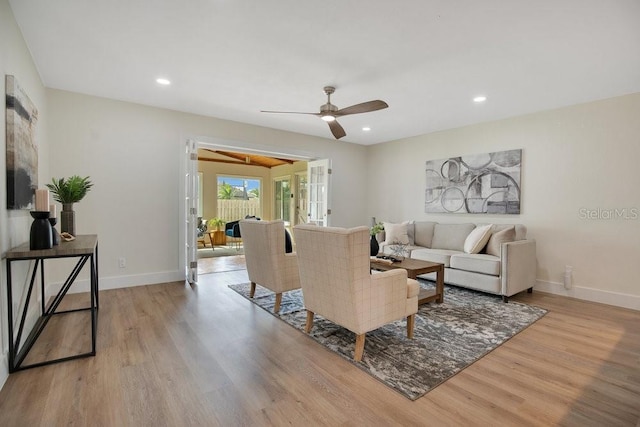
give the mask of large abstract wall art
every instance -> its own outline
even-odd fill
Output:
[[[490,214],[519,214],[521,195],[520,182],[522,149],[448,158],[439,160],[426,161],[425,213],[467,213]]]
[[[35,137],[35,129],[38,117],[38,111],[24,91],[18,84],[13,76],[7,74],[5,79],[6,87],[6,159],[7,193],[7,209],[32,209],[34,191],[37,187],[38,155],[37,145]]]

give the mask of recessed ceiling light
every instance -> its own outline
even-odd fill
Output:
[[[372,129],[369,127],[363,127],[362,130],[366,132],[370,131]]]
[[[473,98],[473,101],[477,103],[481,103],[486,101],[488,97],[481,95]]]
[[[170,85],[171,83],[168,79],[162,78],[157,78],[156,81],[158,84],[165,85]]]

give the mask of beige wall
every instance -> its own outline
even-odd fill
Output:
[[[407,219],[464,222],[524,223],[529,229],[528,235],[537,240],[538,276],[540,286],[556,292],[613,303],[625,302],[629,306],[640,309],[640,289],[637,284],[640,271],[640,219],[582,219],[581,209],[598,210],[625,209],[632,216],[630,210],[635,208],[640,216],[640,175],[638,164],[640,157],[640,93],[500,121],[482,124],[376,145],[369,149],[368,215],[396,221]],[[454,156],[512,149],[523,148],[522,185],[522,214],[513,216],[441,215],[424,213],[425,161]],[[566,293],[561,286],[566,264],[573,267],[574,289]]]
[[[365,222],[366,147],[222,120],[68,92],[50,89],[47,94],[50,115],[49,138],[51,142],[51,172],[52,176],[90,175],[95,185],[86,198],[76,206],[77,233],[97,233],[100,237],[101,284],[104,288],[165,281],[180,277],[180,264],[183,251],[180,238],[182,202],[179,197],[183,187],[181,175],[185,139],[198,135],[198,140],[211,138],[240,146],[276,147],[279,152],[302,151],[316,158],[331,158],[334,166],[333,184],[334,224],[348,226],[360,225]],[[125,269],[118,268],[117,260],[121,255],[128,261]],[[358,189],[359,201],[354,204],[352,187]]]
[[[49,161],[49,139],[46,131],[48,119],[48,111],[46,103],[46,93],[34,64],[15,21],[7,0],[0,0],[0,85],[4,100],[6,74],[13,75],[37,108],[39,113],[36,129],[36,139],[38,146],[38,181],[41,188],[50,180]],[[0,249],[2,253],[13,247],[28,241],[30,227],[32,220],[28,211],[12,210],[8,211],[6,201],[6,175],[3,171],[0,175]],[[3,258],[0,279],[0,332],[1,336],[0,373],[0,387],[4,382],[8,374],[6,358],[8,349],[6,310],[6,263]],[[14,276],[13,284],[14,314],[17,307],[16,302],[24,298],[26,286],[26,274],[27,262],[13,263],[12,272]],[[0,138],[4,140],[6,132],[5,123],[6,111],[5,102],[0,102]],[[37,314],[37,302],[39,297],[35,292],[30,317]],[[4,147],[0,152],[0,164],[3,168],[6,163],[6,151]]]

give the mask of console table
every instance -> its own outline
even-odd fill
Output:
[[[71,242],[62,241],[51,249],[37,250],[30,250],[28,242],[17,247],[11,249],[5,253],[7,278],[7,301],[9,348],[9,373],[21,370],[84,357],[96,355],[96,344],[97,312],[99,307],[98,284],[98,240],[97,235],[79,235]],[[85,353],[23,365],[25,359],[52,316],[66,313],[89,310],[91,314],[91,351]],[[21,261],[36,261],[31,276],[24,306],[21,312],[16,337],[14,330],[12,284],[12,263]],[[79,258],[58,293],[47,306],[45,300],[45,280],[44,259]],[[68,291],[88,261],[90,268],[90,307],[61,311],[56,311]],[[23,335],[27,313],[38,271],[40,275],[41,291],[41,314],[21,346],[21,340]]]

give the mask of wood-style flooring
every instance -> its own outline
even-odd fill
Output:
[[[0,426],[282,426],[349,425],[518,426],[637,426],[640,418],[640,312],[540,293],[522,294],[512,299],[547,308],[549,313],[532,326],[418,400],[412,402],[296,330],[230,290],[226,285],[248,281],[245,269],[232,270],[202,275],[194,288],[182,282],[101,291],[97,356],[11,374],[0,393]],[[78,312],[57,322],[33,357],[49,354],[72,350],[74,345],[87,345],[89,330]],[[78,304],[83,295],[69,295],[69,304]]]

